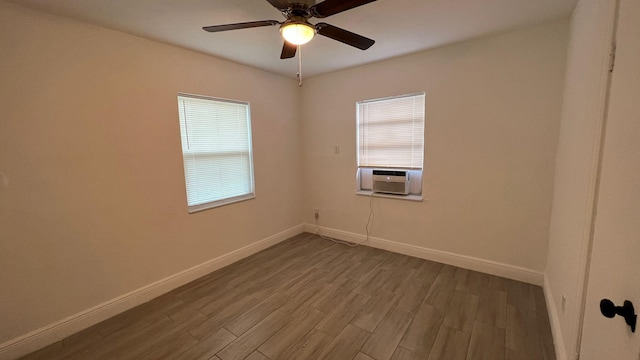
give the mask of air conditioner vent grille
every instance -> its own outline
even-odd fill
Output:
[[[407,171],[399,170],[383,170],[373,169],[373,193],[384,193],[406,195],[409,193],[409,177]]]

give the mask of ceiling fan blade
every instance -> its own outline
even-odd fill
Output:
[[[258,21],[238,23],[231,24],[217,25],[203,27],[203,30],[210,32],[217,32],[224,31],[241,29],[257,27],[268,26],[272,26],[280,24],[280,22],[273,20],[266,20],[264,21]]]
[[[272,6],[279,10],[285,10],[292,6],[291,5],[287,0],[267,0]]]
[[[308,8],[310,12],[315,18],[322,18],[330,16],[344,11],[349,10],[362,5],[372,2],[377,0],[326,0]]]
[[[318,34],[322,35],[341,42],[354,47],[365,50],[372,46],[376,42],[373,40],[365,37],[343,29],[334,26],[329,24],[323,23],[319,23],[315,26]]]
[[[286,41],[284,41],[284,42],[281,54],[280,59],[285,59],[292,58],[296,55],[297,45],[292,44]]]

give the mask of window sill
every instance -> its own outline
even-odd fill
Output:
[[[191,214],[223,206],[253,199],[255,198],[254,192],[249,194],[235,197],[207,203],[193,206],[189,206],[188,209],[189,214]]]
[[[395,199],[401,200],[422,202],[424,198],[420,195],[398,195],[378,193],[373,193],[372,191],[368,190],[360,190],[356,191],[356,195],[367,196]]]

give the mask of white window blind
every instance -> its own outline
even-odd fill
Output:
[[[189,211],[192,212],[254,197],[254,190],[249,103],[179,94],[178,99],[181,136],[187,197]]]
[[[423,169],[424,139],[425,93],[420,93],[389,98],[361,101],[357,103],[357,119],[358,167]]]

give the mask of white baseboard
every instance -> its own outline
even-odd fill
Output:
[[[545,297],[546,304],[549,316],[549,320],[552,333],[557,360],[567,360],[567,354],[560,323],[559,313],[555,303],[550,285],[546,276],[544,280],[543,290]]]
[[[88,309],[4,343],[0,345],[0,360],[10,360],[18,358],[61,340],[71,335],[168,292],[212,272],[235,262],[303,232],[304,227],[302,224],[266,238],[173,275]]]
[[[384,239],[369,236],[369,240],[365,245],[402,254],[442,263],[511,279],[542,286],[544,281],[544,277],[543,273],[530,269],[454,253],[431,249]],[[364,235],[323,227],[319,227],[321,234],[329,237],[354,243],[360,243],[366,241],[366,236]],[[304,229],[306,232],[315,233],[315,225],[311,224],[305,224]]]

